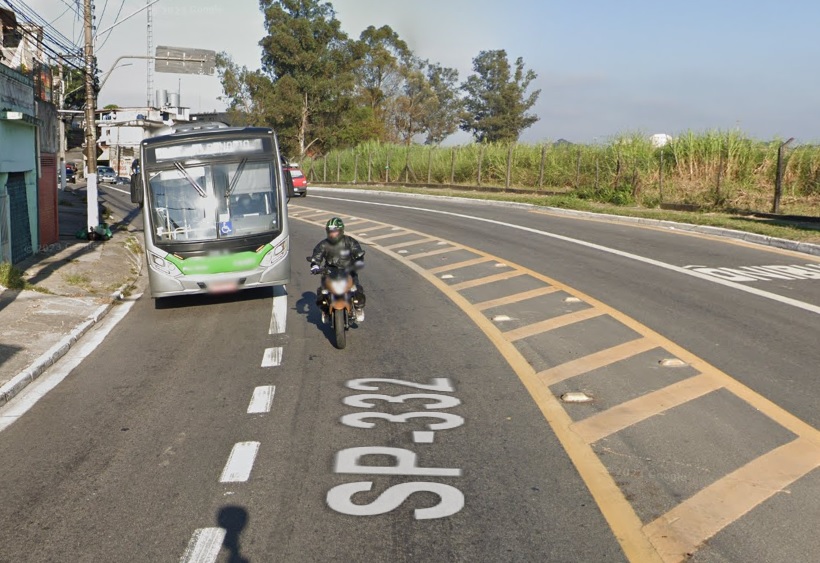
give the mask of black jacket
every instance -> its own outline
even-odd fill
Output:
[[[337,244],[331,244],[326,238],[319,242],[314,249],[311,258],[311,264],[325,265],[342,268],[347,268],[352,266],[355,262],[363,259],[365,252],[357,241],[351,237],[345,235]]]

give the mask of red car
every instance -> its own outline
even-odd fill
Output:
[[[296,196],[307,197],[307,181],[305,175],[299,168],[291,167],[286,169],[290,172],[293,181],[294,191],[294,195]]]

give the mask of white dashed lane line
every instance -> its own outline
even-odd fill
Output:
[[[261,386],[255,388],[254,392],[247,411],[248,414],[265,414],[270,412],[275,393],[275,386]]]
[[[285,286],[275,286],[274,291],[272,315],[269,331],[269,335],[283,334],[286,332],[287,310],[287,292]]]
[[[231,483],[246,482],[249,478],[260,446],[260,442],[241,442],[234,445],[228,460],[220,477],[220,483]]]
[[[262,360],[261,367],[276,367],[281,365],[283,354],[283,347],[275,347],[266,349]]]
[[[213,563],[217,559],[226,535],[226,530],[222,528],[203,528],[195,531],[191,538],[184,554],[180,559],[180,563]]]

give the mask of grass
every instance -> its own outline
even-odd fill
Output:
[[[491,193],[485,193],[452,189],[434,189],[399,187],[391,187],[387,190],[399,193],[409,193],[461,197],[472,199],[526,203],[542,207],[549,207],[631,217],[636,217],[733,229],[773,237],[820,244],[820,225],[810,226],[785,221],[764,219],[724,212],[688,212],[628,207],[591,201],[571,194],[565,195],[538,195]],[[377,190],[382,188],[361,188],[367,190]]]
[[[91,283],[91,279],[88,275],[84,274],[67,274],[63,276],[66,283],[79,287],[86,286]]]
[[[312,182],[361,183],[367,182],[457,185],[506,187],[509,161],[509,187],[570,193],[581,199],[624,206],[656,207],[660,202],[692,204],[715,210],[767,211],[772,207],[779,143],[753,140],[736,131],[711,131],[702,133],[686,132],[662,149],[654,148],[646,135],[636,133],[615,137],[602,144],[582,145],[558,144],[473,144],[457,147],[441,147],[389,145],[373,142],[304,161],[301,165]],[[792,214],[820,215],[820,146],[805,145],[787,149],[784,162],[782,212]]]
[[[0,264],[0,285],[1,285],[9,289],[21,290],[26,289],[27,283],[23,277],[23,272],[6,261]]]

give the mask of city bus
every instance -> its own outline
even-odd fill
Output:
[[[235,128],[219,123],[178,125],[142,142],[140,148],[140,169],[131,179],[131,200],[143,208],[145,247],[151,296],[155,299],[183,295],[233,292],[246,289],[288,284],[290,275],[289,236],[287,213],[287,185],[281,163],[277,137],[272,129],[255,127]]]

